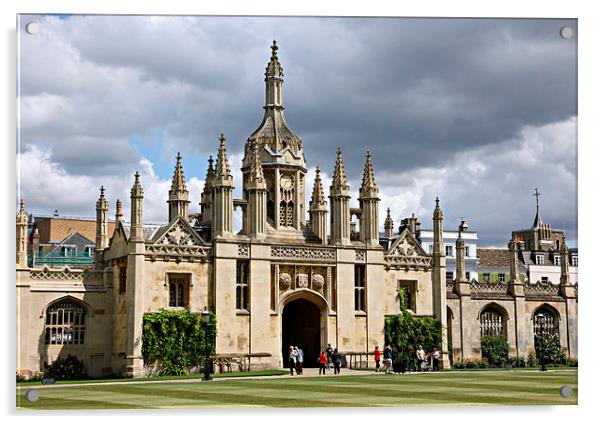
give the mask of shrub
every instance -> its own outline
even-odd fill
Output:
[[[522,368],[526,367],[526,362],[524,357],[519,356],[509,357],[508,361],[512,366],[514,368]]]
[[[142,347],[142,354],[146,363],[160,362],[161,366],[160,373],[172,375],[181,375],[188,374],[191,368],[205,363],[205,328],[202,323],[202,314],[190,312],[189,310],[175,311],[162,310],[157,313],[149,313],[144,315],[143,320]],[[215,353],[216,319],[214,314],[210,312],[211,320],[208,328],[209,344],[209,354]]]
[[[572,357],[568,357],[566,360],[566,365],[569,367],[578,367],[578,362],[577,358]]]
[[[478,367],[478,363],[470,359],[466,359],[465,362],[465,368],[468,369],[474,369]]]
[[[442,337],[442,326],[440,321],[430,317],[424,317],[416,318],[408,311],[403,309],[399,315],[391,316],[385,318],[385,341],[387,344],[392,343],[397,347],[400,355],[412,355],[418,348],[421,345],[426,352],[431,352],[434,348],[441,349]],[[401,305],[405,305],[405,293],[400,289],[400,299]]]
[[[463,369],[465,368],[465,364],[463,359],[459,359],[458,361],[454,361],[453,366],[454,368],[459,369]]]
[[[542,357],[542,351],[546,362],[546,364],[556,363],[560,363],[563,361],[565,356],[560,347],[560,341],[558,335],[535,335],[535,345],[536,355],[538,359]]]
[[[487,358],[489,365],[498,367],[505,366],[508,360],[508,355],[509,347],[506,339],[500,336],[484,336],[481,341],[481,353],[483,358]]]
[[[479,368],[487,368],[488,366],[488,361],[485,359],[481,359],[481,360],[477,362],[478,369]]]
[[[44,374],[44,378],[52,378],[56,380],[72,380],[85,378],[86,376],[84,372],[84,363],[76,357],[70,354],[65,357],[59,357],[49,365],[46,365],[46,370]]]
[[[530,352],[527,359],[527,366],[530,367],[535,367],[539,366],[539,362],[536,357],[535,354],[536,353]]]

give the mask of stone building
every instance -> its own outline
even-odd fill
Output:
[[[452,343],[454,356],[479,356],[480,324],[479,315],[484,307],[504,308],[508,340],[523,354],[532,344],[527,333],[514,332],[516,315],[520,320],[515,327],[528,329],[531,310],[545,303],[558,310],[564,327],[569,320],[576,322],[575,292],[568,278],[562,285],[562,294],[555,294],[553,300],[531,299],[517,279],[498,298],[462,279],[446,284],[446,259],[443,236],[443,212],[437,198],[433,214],[433,253],[426,253],[417,238],[415,225],[403,225],[396,234],[390,215],[384,220],[385,234],[379,235],[379,194],[370,152],[366,156],[358,207],[351,207],[351,192],[347,180],[341,147],[336,152],[331,186],[326,197],[319,168],[314,175],[308,175],[302,140],[290,129],[284,117],[283,94],[283,73],[275,41],[265,73],[265,113],[259,126],[244,143],[242,199],[233,198],[233,178],[224,135],[220,135],[216,159],[209,160],[203,192],[191,194],[200,202],[201,213],[189,213],[190,196],[179,153],[176,160],[171,188],[167,194],[167,223],[159,227],[145,225],[143,181],[136,172],[130,194],[131,218],[125,221],[120,200],[116,202],[114,232],[109,228],[109,206],[103,189],[96,204],[95,266],[85,270],[65,268],[30,268],[27,263],[27,220],[23,201],[17,215],[17,263],[18,369],[38,370],[61,354],[73,353],[83,359],[90,376],[114,374],[136,377],[145,374],[142,352],[142,315],[165,309],[213,310],[217,317],[216,353],[223,356],[248,355],[253,368],[282,368],[288,345],[302,345],[309,362],[329,343],[343,352],[368,352],[384,344],[384,317],[400,313],[399,289],[406,290],[409,308],[417,316],[433,316],[443,322],[443,363],[449,367],[447,341]],[[241,208],[243,220],[242,231],[233,233],[234,208]],[[464,275],[463,254],[457,254],[458,275]],[[311,201],[305,205],[305,190],[311,190]],[[360,226],[352,229],[352,216]],[[465,252],[460,238],[458,252]]]

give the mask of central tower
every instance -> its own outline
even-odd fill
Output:
[[[248,185],[252,178],[252,171],[254,163],[254,153],[257,149],[265,180],[267,192],[266,212],[268,225],[265,232],[269,235],[283,235],[294,238],[302,237],[305,224],[305,183],[306,165],[302,141],[288,126],[284,117],[283,95],[282,91],[283,81],[283,69],[278,60],[278,47],[275,40],[271,47],[272,53],[265,72],[265,95],[264,116],[260,125],[251,135],[246,142],[242,168],[244,197],[248,202]]]

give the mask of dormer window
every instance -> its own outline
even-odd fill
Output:
[[[445,255],[448,257],[452,257],[453,255],[453,246],[445,246]]]
[[[63,246],[61,250],[63,254],[63,256],[67,257],[70,256],[75,256],[77,251],[77,248],[74,246]]]
[[[95,248],[95,246],[86,246],[85,251],[86,256],[90,256],[89,257],[93,256]]]
[[[535,257],[535,264],[538,265],[543,265],[544,263],[544,255],[542,254],[536,254]]]
[[[561,264],[561,256],[559,255],[554,255],[553,260],[555,266],[560,266]]]
[[[576,255],[571,255],[571,262],[572,266],[577,267],[578,265],[578,256]]]

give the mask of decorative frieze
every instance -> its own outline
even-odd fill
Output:
[[[238,244],[238,256],[241,257],[249,257],[249,245],[247,244]]]
[[[40,270],[34,270],[36,269],[30,271],[30,278],[37,280],[83,280],[84,274],[83,270],[72,270],[67,267],[60,269],[53,269],[45,267]]]
[[[208,260],[211,254],[211,246],[198,246],[154,245],[146,245],[146,258],[153,260],[160,257],[165,258],[173,258],[177,259],[186,258],[192,260],[197,260],[199,261]]]
[[[420,270],[429,271],[432,267],[432,258],[427,256],[391,256],[387,255],[385,258],[385,263],[388,269],[393,269]]]
[[[358,262],[365,262],[366,260],[366,251],[364,250],[355,250],[355,260]]]
[[[336,257],[336,253],[335,249],[331,248],[298,247],[288,246],[281,246],[277,245],[271,247],[271,257],[273,258],[289,260],[323,261],[335,261]]]
[[[535,283],[528,283],[524,285],[525,296],[559,296],[560,285],[548,284],[538,281]]]

